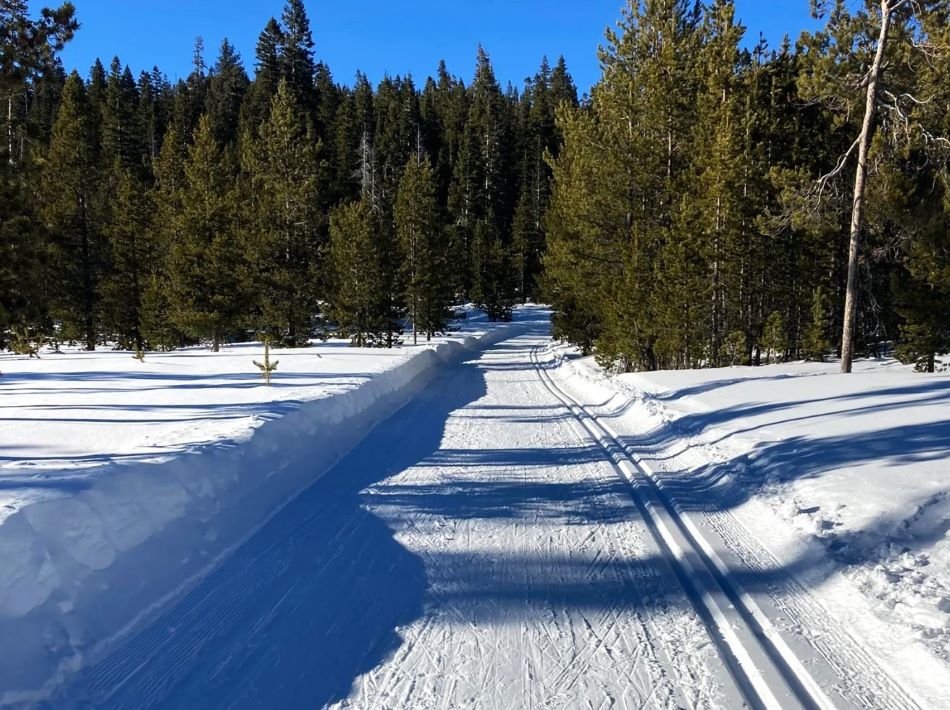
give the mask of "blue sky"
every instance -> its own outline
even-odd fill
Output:
[[[385,74],[411,74],[420,82],[435,71],[440,57],[445,59],[451,73],[470,79],[477,45],[482,43],[490,55],[500,80],[520,85],[525,77],[534,73],[545,53],[552,61],[562,53],[582,92],[600,77],[595,48],[602,42],[604,29],[618,19],[624,0],[361,0],[353,2],[305,0],[314,30],[317,55],[329,64],[336,80],[349,84],[359,68],[375,83]],[[240,51],[250,72],[253,67],[256,38],[270,16],[280,14],[283,0],[74,0],[82,28],[62,56],[67,69],[78,68],[84,76],[97,56],[107,64],[115,54],[136,73],[155,64],[173,79],[188,74],[195,36],[204,37],[207,63],[212,63],[222,39],[227,36]],[[737,15],[748,28],[747,41],[753,43],[761,30],[772,45],[777,45],[786,31],[795,39],[803,29],[816,26],[809,16],[809,0],[737,0]],[[31,5],[53,4],[55,0]]]

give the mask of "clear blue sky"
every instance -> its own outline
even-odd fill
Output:
[[[535,72],[544,54],[553,60],[562,53],[582,93],[600,77],[595,48],[602,42],[604,29],[619,19],[622,0],[325,0],[305,0],[315,36],[317,57],[328,63],[336,80],[348,84],[359,68],[375,83],[386,74],[412,74],[420,84],[444,57],[451,73],[471,79],[477,44],[482,43],[490,55],[500,80],[521,86],[523,79]],[[212,63],[224,36],[239,49],[249,72],[253,71],[255,39],[271,15],[279,17],[284,0],[74,0],[82,28],[62,56],[67,69],[77,68],[84,76],[97,56],[107,64],[115,54],[136,73],[157,64],[172,80],[188,75],[195,36],[204,37],[207,62]],[[774,47],[787,32],[795,39],[803,29],[815,27],[808,13],[809,0],[737,0],[737,14],[748,29],[747,42],[753,44],[761,30]],[[31,7],[58,4],[56,0],[32,1]]]

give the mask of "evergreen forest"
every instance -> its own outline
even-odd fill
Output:
[[[564,60],[540,58],[522,86],[500,85],[486,50],[473,51],[474,75],[468,84],[442,64],[425,80],[394,74],[373,86],[363,74],[341,82],[319,58],[319,40],[301,0],[290,0],[263,29],[249,65],[227,40],[212,52],[196,41],[191,75],[172,84],[158,67],[137,76],[117,57],[68,74],[57,54],[80,28],[81,10],[70,3],[32,15],[24,0],[0,0],[0,105],[4,127],[0,160],[0,346],[25,354],[66,343],[149,351],[206,343],[212,347],[252,337],[279,347],[303,347],[314,337],[345,336],[358,346],[390,347],[445,331],[457,304],[472,303],[493,320],[509,320],[517,303],[532,301],[552,306],[554,333],[618,371],[761,364],[789,359],[851,358],[888,352],[931,372],[950,349],[950,8],[949,0],[811,0],[826,29],[770,46],[749,41],[730,0],[630,0],[599,48],[602,78],[581,97]]]

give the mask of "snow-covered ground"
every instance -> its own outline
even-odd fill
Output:
[[[727,511],[822,601],[847,621],[854,635],[901,673],[910,684],[929,689],[931,702],[950,687],[950,408],[950,373],[922,374],[889,359],[856,362],[854,374],[840,375],[837,363],[787,363],[755,368],[746,367],[606,376],[590,358],[580,359],[572,349],[556,348],[575,387],[602,402],[599,410],[651,466],[688,511]]]
[[[203,347],[149,355],[140,363],[127,352],[45,352],[39,360],[0,354],[0,637],[0,702],[26,696],[84,662],[85,658],[200,575],[358,442],[375,423],[392,412],[429,381],[439,364],[547,315],[531,307],[518,310],[515,324],[490,324],[473,311],[456,334],[392,350],[351,348],[343,341],[316,342],[307,349],[271,351],[279,366],[268,388],[252,361],[263,358],[260,344],[233,345],[216,354]]]
[[[861,363],[855,376],[839,376],[833,364],[605,376],[591,361],[551,342],[546,310],[527,307],[510,326],[470,322],[464,334],[396,352],[348,349],[337,342],[273,356],[281,361],[273,388],[263,388],[251,360],[260,358],[259,346],[235,346],[217,355],[196,349],[134,361],[125,353],[49,355],[39,362],[6,357],[0,365],[5,424],[0,436],[0,704],[53,707],[485,707],[896,707],[949,707],[947,511],[950,375],[918,375],[890,361]]]

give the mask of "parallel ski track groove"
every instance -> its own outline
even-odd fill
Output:
[[[706,526],[750,570],[762,573],[764,591],[775,606],[795,626],[797,634],[835,674],[837,681],[830,691],[854,707],[885,710],[906,710],[920,707],[919,703],[886,672],[836,618],[831,614],[791,575],[769,576],[768,572],[781,568],[779,560],[751,534],[732,512],[711,503],[697,506],[690,512],[703,520]],[[618,444],[623,452],[643,469],[645,464],[629,444],[621,440]],[[662,469],[663,478],[659,484],[668,483],[675,487],[681,486],[681,479]],[[657,448],[650,450],[653,455],[668,458],[670,453]],[[647,437],[648,433],[634,423],[640,435]],[[646,452],[643,456],[648,462],[654,457]],[[657,475],[645,470],[649,478]],[[691,463],[682,464],[686,471]],[[672,497],[675,504],[675,491]]]
[[[702,593],[690,580],[684,563],[680,561],[659,530],[660,522],[644,501],[635,484],[642,482],[653,492],[693,549],[723,593],[730,601],[773,665],[774,669],[803,708],[814,710],[827,707],[827,702],[812,695],[805,682],[787,663],[743,601],[734,591],[731,584],[725,584],[719,571],[690,531],[683,525],[680,516],[654,481],[627,451],[625,446],[580,402],[561,388],[546,370],[539,356],[541,346],[536,346],[531,353],[532,363],[545,387],[559,400],[590,435],[591,439],[606,453],[620,478],[628,483],[634,499],[658,545],[664,552],[687,597],[706,626],[725,663],[749,705],[755,708],[767,708],[774,705],[756,691],[755,684],[736,656],[736,649],[732,648],[724,638],[726,629],[721,629],[707,605],[702,599]],[[620,459],[627,461],[640,475],[641,481],[630,481],[619,468]],[[605,438],[612,446],[603,443]],[[599,438],[591,428],[600,434]]]
[[[785,578],[779,581],[768,580],[766,590],[776,607],[796,622],[809,643],[845,684],[835,688],[845,699],[867,708],[900,710],[919,707],[877,664],[846,631],[840,628],[794,578]],[[778,566],[777,560],[753,540],[743,526],[728,512],[706,513],[706,520],[732,550],[739,552],[742,560],[752,569],[764,572]]]
[[[711,531],[751,570],[763,573],[764,589],[777,609],[795,624],[799,635],[835,673],[838,680],[833,690],[841,698],[857,707],[885,710],[902,710],[921,707],[862,647],[840,623],[792,576],[770,577],[766,573],[781,566],[775,556],[752,535],[733,513],[711,504],[698,507],[693,514],[700,516]],[[621,448],[630,456],[636,455],[627,444],[621,441]],[[673,477],[670,481],[676,487],[680,482]],[[646,436],[646,432],[638,427],[639,433]],[[648,461],[651,455],[643,455]]]

